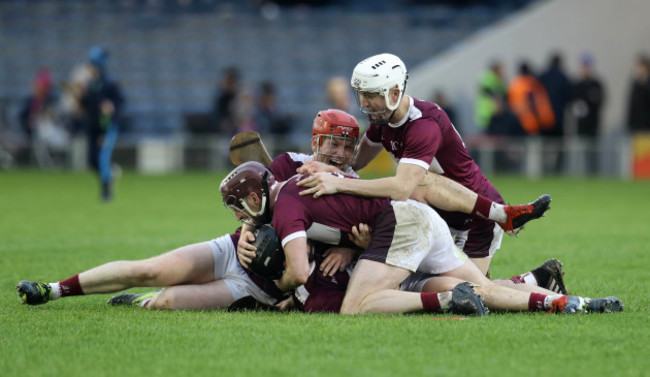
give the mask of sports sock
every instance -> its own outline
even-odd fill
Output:
[[[503,223],[507,221],[507,214],[503,205],[492,201],[491,204],[488,218],[499,223]]]
[[[84,294],[79,282],[79,275],[77,274],[67,279],[56,283],[50,284],[54,290],[54,284],[58,284],[57,290],[60,292],[60,297],[82,295]]]
[[[547,310],[546,303],[547,296],[543,294],[535,293],[531,293],[529,297],[529,300],[528,305],[529,311],[536,311]]]
[[[143,300],[139,303],[139,306],[144,308],[148,308],[148,306],[153,297],[149,297]]]
[[[475,205],[472,211],[472,215],[485,219],[485,218],[501,223],[505,222],[508,218],[503,205],[495,202],[481,195],[478,195]]]
[[[516,284],[526,284],[539,286],[538,280],[537,279],[535,275],[531,272],[527,272],[527,273],[520,275],[510,277],[509,280],[513,281]]]
[[[444,292],[440,293],[436,292],[421,292],[421,298],[423,305],[423,309],[427,312],[440,313],[449,308],[452,296],[452,292]]]
[[[539,267],[529,272],[535,277],[535,278],[538,283],[537,284],[537,285],[542,286],[546,286],[546,284],[549,280],[551,276],[551,275],[550,271],[545,268],[541,267]]]
[[[478,195],[475,205],[472,211],[472,215],[482,218],[489,218],[491,210],[491,205],[492,201],[489,199],[481,195]]]
[[[424,311],[429,312],[442,312],[437,292],[421,292],[421,298],[422,302]]]
[[[553,307],[552,305],[553,301],[565,295],[558,294],[556,295],[551,295],[545,296],[543,304],[545,310],[549,310]]]

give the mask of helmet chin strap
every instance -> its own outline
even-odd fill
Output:
[[[262,186],[264,197],[269,199],[263,202],[264,212],[262,218],[262,224],[266,224],[271,222],[272,218],[270,214],[270,203],[271,199],[270,194],[268,182],[268,172],[265,172],[262,178]]]
[[[371,123],[374,123],[378,125],[385,126],[387,125],[393,127],[395,126],[391,126],[391,121],[393,118],[397,109],[396,107],[395,111],[394,109],[391,114],[388,118],[389,119],[374,120],[370,114],[367,115],[368,118]]]

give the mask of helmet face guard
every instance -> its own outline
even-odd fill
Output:
[[[317,159],[337,167],[342,170],[351,165],[355,160],[358,149],[358,138],[344,134],[339,136],[329,134],[331,135],[315,135],[316,148],[315,153]]]
[[[343,169],[352,164],[356,156],[359,139],[359,127],[356,119],[344,111],[329,109],[318,113],[314,121],[312,129],[314,150],[315,157],[321,161],[337,167]]]
[[[357,65],[354,70],[351,79],[351,85],[354,91],[355,98],[361,112],[368,116],[369,121],[376,124],[385,125],[389,123],[398,107],[404,94],[408,78],[408,73],[404,64],[397,56],[385,53],[374,56],[364,60]],[[383,97],[385,108],[374,110],[365,107],[362,101],[363,96],[366,100],[373,99],[378,95]],[[396,88],[400,91],[397,100],[393,104],[390,99],[391,91]],[[390,116],[376,119],[371,116],[375,115],[383,115],[390,111]]]

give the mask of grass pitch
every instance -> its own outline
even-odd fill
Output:
[[[567,288],[576,293],[593,297],[616,295],[626,304],[625,312],[616,314],[563,316],[540,313],[495,314],[482,318],[460,319],[442,315],[352,316],[271,313],[168,312],[109,307],[104,304],[111,295],[66,298],[38,307],[20,306],[14,286],[21,279],[54,282],[110,260],[145,258],[186,244],[206,240],[232,231],[238,225],[220,203],[218,184],[223,175],[201,173],[164,176],[143,176],[127,173],[118,184],[114,203],[100,203],[95,178],[90,174],[19,172],[0,172],[0,374],[4,376],[204,376],[542,376],[565,375],[606,376],[648,376],[650,264],[650,182],[552,179],[528,181],[519,178],[499,177],[492,179],[508,202],[529,202],[545,191],[554,197],[548,217],[533,223],[517,238],[507,238],[492,262],[492,276],[507,277],[527,271],[553,256],[565,262]]]

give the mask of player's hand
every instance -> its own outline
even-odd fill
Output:
[[[311,175],[315,174],[319,172],[342,172],[338,168],[319,161],[310,160],[303,163],[303,165],[297,169],[297,174],[304,174]]]
[[[367,224],[361,223],[357,226],[352,226],[351,232],[348,236],[350,240],[357,246],[362,249],[367,249],[370,243],[371,237],[371,228]]]
[[[295,304],[292,297],[290,297],[281,301],[275,305],[281,311],[288,311],[294,308]]]
[[[322,272],[323,276],[333,276],[336,272],[340,271],[344,271],[351,262],[355,253],[352,249],[334,247],[329,249],[323,254],[325,258],[321,264],[319,270]]]
[[[256,240],[252,232],[243,229],[239,239],[237,246],[237,255],[238,259],[243,266],[247,268],[252,261],[252,259],[255,255],[257,249],[254,245],[250,244]]]
[[[327,172],[320,172],[299,181],[297,185],[303,187],[307,187],[307,189],[300,192],[301,196],[313,194],[314,199],[323,195],[334,194],[338,192],[337,185],[339,178]]]

